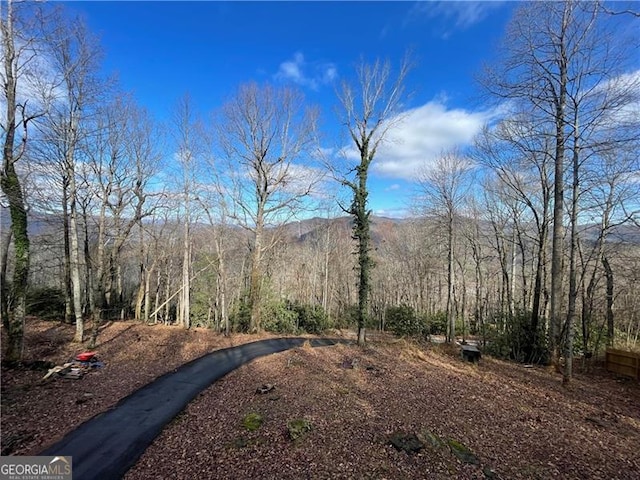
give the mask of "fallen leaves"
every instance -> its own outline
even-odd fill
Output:
[[[613,379],[598,376],[577,378],[572,392],[562,388],[560,378],[540,368],[529,369],[484,357],[479,366],[463,362],[459,355],[438,354],[412,344],[406,353],[406,341],[389,344],[374,344],[366,349],[344,345],[314,349],[296,349],[256,360],[226,376],[187,408],[189,421],[166,429],[125,477],[129,480],[153,479],[161,475],[177,478],[207,477],[212,478],[427,478],[431,479],[470,478],[492,478],[635,479],[639,467],[634,447],[640,439],[640,428],[629,438],[627,429],[608,431],[584,419],[601,411],[622,411],[629,422],[640,422],[639,389],[621,391]],[[188,436],[201,439],[206,431],[210,436],[198,443],[198,450],[205,450],[213,463],[191,453],[188,461],[178,466],[170,461],[171,453]],[[266,418],[259,430],[248,435],[245,448],[229,448],[233,440],[243,436],[237,420],[248,411],[258,411]],[[397,432],[415,436],[425,446],[410,455],[391,446],[390,439]],[[305,418],[314,426],[297,445],[292,443],[286,425],[293,418]],[[255,384],[278,384],[278,402],[268,400],[269,395],[254,395]],[[385,373],[382,378],[373,374],[377,370]]]
[[[171,422],[125,477],[129,480],[164,478],[285,478],[418,478],[441,479],[490,478],[637,479],[640,466],[636,451],[640,440],[640,384],[618,381],[606,375],[577,376],[570,389],[563,388],[558,374],[536,367],[529,368],[484,357],[478,366],[463,362],[459,354],[442,346],[434,349],[404,341],[372,343],[366,349],[345,345],[317,348],[300,348],[258,359],[222,378],[196,398],[175,421]],[[107,366],[78,381],[63,380],[39,386],[42,371],[3,369],[2,400],[2,446],[15,454],[34,454],[90,417],[113,406],[118,400],[152,379],[214,349],[256,340],[252,335],[226,338],[205,330],[188,331],[167,327],[147,327],[130,323],[114,323],[103,331],[97,351]],[[72,336],[72,327],[43,323],[29,326],[29,358],[60,362],[76,353],[78,347],[61,341],[62,335]],[[425,446],[411,456],[393,447],[388,440],[395,432],[413,433]],[[293,443],[287,423],[302,418],[313,427]],[[243,426],[243,418],[250,412],[262,416],[261,426],[251,432]],[[452,441],[470,452],[478,462],[466,462],[455,455]]]

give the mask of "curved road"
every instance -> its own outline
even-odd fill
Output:
[[[302,338],[282,338],[258,341],[213,352],[183,365],[175,371],[164,375],[121,400],[115,407],[90,419],[68,434],[59,442],[43,451],[39,455],[69,455],[73,457],[73,478],[77,480],[120,479],[137,460],[169,421],[184,409],[186,405],[213,382],[240,366],[256,358],[300,346],[308,339]],[[312,346],[325,346],[337,344],[338,340],[324,339],[311,339]]]

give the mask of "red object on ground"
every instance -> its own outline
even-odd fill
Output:
[[[91,360],[97,353],[98,352],[84,352],[76,356],[76,360],[86,362]]]

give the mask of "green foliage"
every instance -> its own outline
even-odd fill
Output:
[[[298,320],[298,328],[303,330],[308,333],[313,334],[320,334],[327,330],[330,326],[328,317],[321,305],[296,304],[292,308],[297,312]]]
[[[290,438],[295,441],[301,438],[307,434],[312,428],[312,424],[308,420],[304,419],[295,419],[287,423],[287,427]]]
[[[497,315],[490,319],[488,326],[486,352],[495,357],[514,360],[518,362],[547,364],[549,355],[544,328],[544,322],[541,318],[537,330],[533,331],[531,324],[531,312],[518,312],[512,316],[506,315]]]
[[[262,310],[262,314],[261,323],[264,330],[271,332],[284,334],[297,333],[298,329],[298,314],[289,302],[285,301],[279,301],[275,302],[271,302],[264,306]]]
[[[266,331],[283,334],[295,334],[301,331],[313,334],[320,334],[331,326],[327,315],[320,305],[313,305],[294,303],[287,300],[267,300],[261,309],[261,326]],[[247,302],[239,302],[232,311],[230,315],[230,321],[234,331],[248,332],[251,312]]]
[[[216,258],[210,254],[201,254],[194,257],[193,269],[201,272],[191,283],[191,298],[190,309],[191,325],[195,327],[215,328],[215,322],[213,312],[210,311],[213,303],[216,289],[217,275],[215,268],[206,268],[216,262]]]
[[[231,328],[234,332],[248,332],[250,324],[251,311],[249,306],[248,301],[241,300],[239,303],[234,304],[229,314],[229,320]]]
[[[432,314],[425,314],[423,317],[423,322],[429,335],[445,335],[447,328],[447,316],[445,311],[439,311]]]
[[[65,306],[65,297],[63,291],[58,288],[48,287],[30,289],[27,293],[26,305],[27,309],[27,314],[39,317],[43,319],[59,319],[64,318]]]
[[[413,308],[406,305],[399,306],[395,306],[387,307],[386,312],[386,322],[387,328],[397,336],[419,336],[425,334],[425,326],[421,317],[417,316]]]
[[[257,413],[249,413],[243,418],[242,423],[243,427],[249,431],[254,431],[260,428],[263,422],[263,416]]]
[[[350,305],[345,307],[343,311],[339,314],[337,319],[335,321],[335,327],[341,329],[352,327],[357,325],[358,305]]]
[[[606,341],[607,327],[605,323],[598,324],[592,321],[589,326],[587,348],[586,352],[584,351],[583,332],[581,322],[577,323],[575,332],[573,346],[573,355],[582,356],[587,353],[592,355],[596,354],[601,350],[606,347]]]

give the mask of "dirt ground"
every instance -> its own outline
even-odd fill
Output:
[[[206,390],[169,424],[127,475],[126,479],[259,478],[407,478],[640,479],[640,385],[634,381],[615,378],[597,370],[589,375],[578,374],[569,388],[562,387],[560,376],[543,368],[530,368],[484,357],[478,365],[464,363],[453,350],[385,339],[373,340],[365,350],[349,344],[318,348],[303,347],[256,360],[232,372]],[[239,335],[226,338],[206,330],[185,331],[176,327],[148,326],[121,321],[105,327],[96,350],[105,366],[78,380],[63,379],[41,382],[44,371],[2,368],[2,449],[4,454],[34,455],[89,418],[105,410],[142,385],[192,359],[214,350],[259,339],[255,336]],[[26,359],[62,363],[84,349],[70,343],[74,327],[31,319],[28,324]],[[266,394],[255,393],[263,385],[275,386]]]

